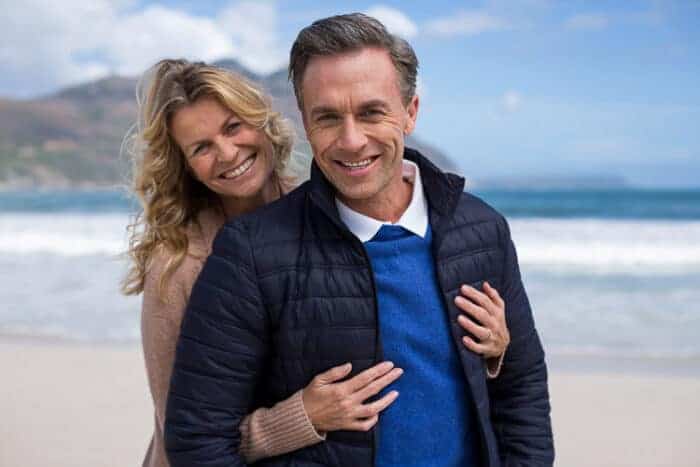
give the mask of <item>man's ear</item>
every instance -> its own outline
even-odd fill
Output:
[[[415,127],[418,113],[419,105],[419,99],[418,95],[414,95],[411,99],[406,109],[407,110],[408,118],[404,127],[404,134],[407,135],[411,134]]]

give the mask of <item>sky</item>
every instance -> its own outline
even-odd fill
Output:
[[[408,39],[418,54],[420,106],[416,136],[448,153],[468,178],[593,176],[622,176],[631,184],[646,187],[700,187],[700,1],[554,1],[548,0],[424,1],[226,1],[64,0],[57,2],[46,0],[0,1],[0,97],[26,99],[51,93],[63,87],[113,74],[135,76],[162,57],[181,57],[209,61],[232,57],[259,73],[269,73],[285,66],[290,46],[299,30],[317,18],[360,10],[379,18],[393,32]]]

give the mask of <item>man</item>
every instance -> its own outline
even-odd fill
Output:
[[[350,360],[355,374],[383,359],[391,360],[406,371],[395,385],[401,395],[381,416],[377,427],[367,432],[330,432],[323,443],[258,463],[269,466],[548,466],[554,462],[544,355],[520,277],[514,248],[505,219],[477,198],[463,192],[464,179],[442,173],[416,151],[404,147],[404,137],[414,129],[419,105],[415,90],[417,60],[408,43],[387,33],[381,23],[361,14],[322,19],[301,31],[291,51],[290,74],[314,156],[311,180],[283,199],[224,227],[193,290],[181,334],[169,396],[165,443],[173,466],[228,466],[245,464],[237,452],[239,422],[252,408],[281,400],[306,385],[317,372]],[[484,359],[462,345],[464,333],[455,299],[464,280],[480,289],[486,280],[502,293],[511,339],[500,376],[487,383]]]

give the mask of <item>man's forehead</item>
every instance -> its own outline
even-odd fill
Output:
[[[367,48],[346,53],[328,56],[315,56],[309,62],[302,83],[302,90],[305,101],[334,101],[351,98],[354,100],[377,99],[376,92],[385,93],[393,91],[399,92],[397,74],[388,53],[382,49]]]

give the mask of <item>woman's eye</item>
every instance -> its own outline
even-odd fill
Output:
[[[226,132],[229,133],[229,134],[234,132],[240,126],[240,122],[232,122],[226,126]]]
[[[208,148],[208,144],[201,144],[197,146],[196,146],[194,150],[191,155],[193,157],[199,155],[204,154]]]

